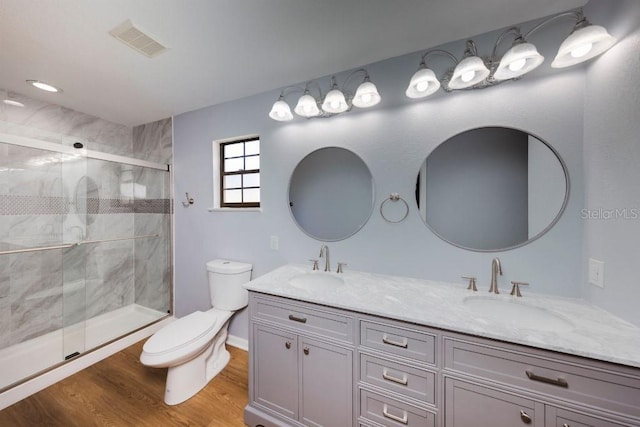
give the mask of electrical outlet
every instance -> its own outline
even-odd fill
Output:
[[[599,287],[604,288],[604,262],[589,257],[589,264],[588,268],[589,278],[589,283]]]
[[[270,246],[271,250],[278,250],[279,248],[279,240],[278,236],[271,236],[270,239]]]

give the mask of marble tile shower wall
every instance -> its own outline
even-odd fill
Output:
[[[65,249],[0,256],[0,349],[92,317],[133,303],[164,311],[170,307],[170,180],[167,172],[91,159],[63,160],[50,152],[0,143],[0,251],[86,240],[99,240],[160,232],[160,237],[155,238],[80,245]],[[170,119],[132,128],[112,123],[75,111],[12,94],[13,98],[25,103],[25,109],[0,105],[0,132],[69,145],[80,139],[89,149],[164,163],[172,163],[172,123]],[[132,171],[133,181],[145,188],[147,194],[138,199],[122,197],[121,184],[124,170]]]
[[[132,133],[131,127],[114,123],[60,106],[33,99],[18,93],[10,92],[11,98],[24,104],[23,108],[10,106],[0,103],[0,133],[24,136],[44,141],[70,145],[79,140],[87,145],[88,149],[114,154],[133,156]],[[0,87],[0,92],[4,91]]]
[[[157,238],[135,240],[135,293],[134,300],[138,304],[161,311],[167,311],[171,305],[171,288],[166,285],[171,283],[171,216],[167,213],[171,212],[170,174],[161,171],[145,168],[136,168],[133,172],[134,181],[146,190],[146,201],[150,203],[159,202],[165,204],[161,210],[168,214],[158,215],[158,210],[149,205],[141,205],[136,212],[134,227],[135,234],[140,236],[152,234],[156,230],[167,230]],[[165,119],[133,128],[133,151],[139,157],[147,153],[148,160],[168,164],[172,163],[172,119]]]

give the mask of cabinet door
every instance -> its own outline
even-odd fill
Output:
[[[622,427],[623,425],[603,419],[577,413],[560,408],[548,406],[546,409],[547,422],[545,426],[550,427]]]
[[[299,421],[308,426],[347,427],[352,425],[353,417],[353,396],[352,351],[339,347],[300,337],[300,364],[301,368],[300,389],[301,415]]]
[[[298,418],[298,366],[297,335],[260,325],[254,324],[254,344],[253,348],[254,374],[254,396],[255,402],[294,420]]]
[[[509,427],[525,426],[544,427],[544,404],[512,394],[491,389],[457,380],[446,378],[445,383],[445,427],[465,427],[476,426]]]

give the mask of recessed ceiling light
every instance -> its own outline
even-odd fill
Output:
[[[14,100],[8,99],[4,99],[3,102],[4,104],[17,107],[24,107],[26,106],[22,103]]]
[[[27,83],[41,90],[43,90],[49,92],[57,93],[62,92],[62,90],[54,86],[44,82],[37,80],[26,80]]]

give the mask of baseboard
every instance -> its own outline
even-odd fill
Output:
[[[231,335],[229,335],[226,342],[227,344],[232,346],[243,350],[248,351],[248,340],[237,336]]]

